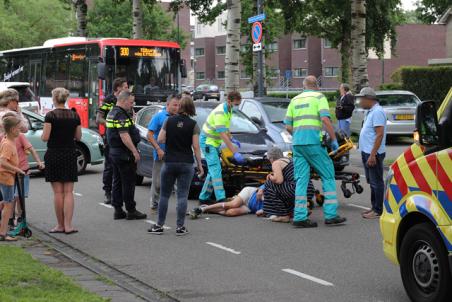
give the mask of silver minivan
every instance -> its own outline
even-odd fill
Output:
[[[422,101],[412,92],[399,90],[393,90],[391,91],[376,91],[377,98],[380,104],[383,108],[387,117],[387,135],[412,135],[415,128],[415,114],[417,105]],[[360,133],[367,110],[360,108],[357,99],[351,122],[351,132],[358,134]]]

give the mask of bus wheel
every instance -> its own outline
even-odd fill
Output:
[[[401,275],[405,289],[412,301],[419,302],[444,302],[449,300],[452,295],[452,281],[446,249],[436,229],[428,223],[422,223],[416,225],[409,229],[402,241],[399,255]]]
[[[80,175],[84,173],[86,169],[88,161],[88,156],[86,151],[84,147],[78,144],[76,144],[76,151],[77,165],[77,169],[78,175]]]

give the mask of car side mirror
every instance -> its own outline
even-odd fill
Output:
[[[415,122],[418,139],[419,143],[424,146],[437,146],[439,143],[439,127],[437,115],[437,111],[435,102],[431,101],[426,101],[421,103],[417,106],[416,113],[416,118]]]
[[[187,69],[185,60],[182,60],[180,66],[181,77],[183,78],[187,78]]]
[[[35,121],[31,123],[31,130],[37,131],[38,130],[42,130],[43,128],[43,123],[40,121]]]
[[[102,62],[98,62],[100,63],[97,63],[97,68],[98,78],[102,80],[106,79],[105,78],[106,72],[106,63]]]
[[[262,120],[254,116],[250,118],[252,119],[251,120],[255,123],[261,127],[263,126]]]

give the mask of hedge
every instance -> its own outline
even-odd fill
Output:
[[[400,83],[384,83],[379,86],[379,90],[403,90],[402,84]]]
[[[413,66],[403,66],[396,70],[391,77],[395,84],[400,83],[397,87],[413,92],[422,100],[433,100],[439,103],[442,102],[445,97],[452,86],[452,66],[429,66],[425,67]]]
[[[339,97],[339,91],[319,91],[324,94],[328,101],[329,102],[336,102]],[[286,98],[286,93],[284,92],[269,92],[266,96],[273,97]],[[296,92],[292,91],[288,93],[289,100],[301,93],[301,91]]]

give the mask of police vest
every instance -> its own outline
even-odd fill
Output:
[[[110,147],[115,148],[122,148],[128,151],[128,149],[124,144],[121,139],[119,133],[123,131],[127,131],[131,137],[132,141],[135,146],[140,142],[140,137],[139,130],[135,126],[132,117],[122,108],[118,106],[114,106],[112,110],[108,114],[106,120],[106,126],[107,130],[106,133],[107,137],[107,141]]]
[[[214,147],[219,147],[222,142],[220,135],[221,132],[229,131],[231,118],[232,116],[232,111],[229,111],[227,103],[224,103],[217,106],[209,115],[207,119],[202,128],[203,134],[206,138],[206,144],[210,145]]]
[[[296,145],[320,144],[321,138],[322,122],[321,117],[330,117],[328,101],[322,93],[314,91],[307,91],[293,98],[288,108],[286,119],[286,124],[292,125],[293,129],[293,144]]]

